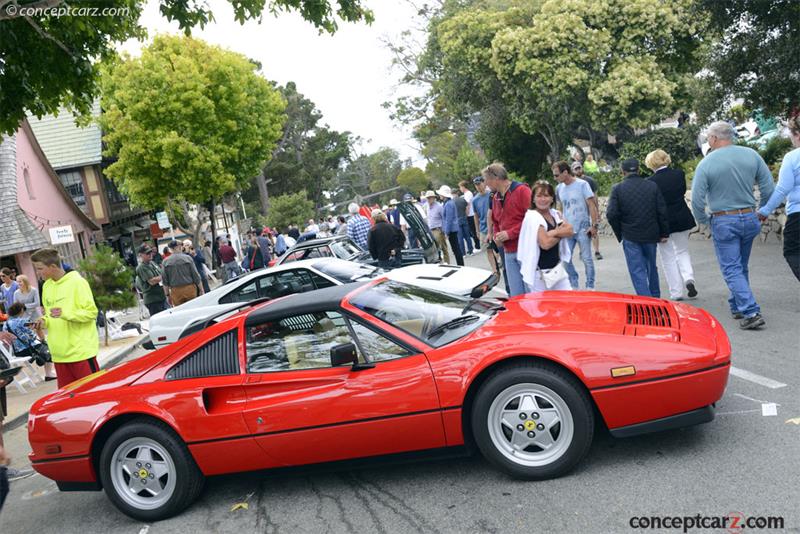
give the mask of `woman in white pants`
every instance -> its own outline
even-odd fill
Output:
[[[570,261],[571,254],[566,239],[574,234],[572,226],[563,220],[559,212],[552,208],[556,193],[550,183],[544,181],[534,183],[531,209],[527,211],[522,224],[518,242],[518,259],[521,264],[521,273],[527,292],[536,292],[548,290],[571,290],[568,275],[562,263]]]
[[[696,224],[685,199],[686,187],[685,175],[682,170],[670,168],[671,158],[665,151],[658,149],[646,155],[645,164],[655,173],[649,178],[658,185],[667,206],[670,236],[666,242],[658,244],[658,251],[669,288],[671,300],[683,300],[685,287],[689,298],[697,297],[693,270],[688,249],[688,233]]]

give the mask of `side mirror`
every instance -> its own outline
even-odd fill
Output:
[[[334,367],[347,364],[354,365],[358,365],[358,359],[355,345],[352,343],[345,343],[334,346],[330,349],[331,365]]]
[[[473,288],[470,295],[471,298],[476,299],[481,298],[485,293],[486,292],[486,288],[482,286],[478,286],[480,287]]]

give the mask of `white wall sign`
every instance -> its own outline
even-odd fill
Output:
[[[166,212],[162,211],[156,213],[156,218],[159,226],[162,230],[170,228],[171,226]]]
[[[50,238],[52,245],[70,243],[75,241],[71,225],[64,226],[56,227],[49,228]]]

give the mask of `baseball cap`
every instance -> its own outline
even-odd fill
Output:
[[[173,240],[169,242],[168,247],[171,249],[177,248],[181,246],[181,245],[178,241],[174,240]]]
[[[485,181],[483,177],[484,176],[477,176],[472,179],[474,184],[482,183]]]
[[[621,165],[621,170],[628,172],[639,172],[639,162],[636,158],[632,158],[623,161]]]
[[[576,169],[582,169],[583,167],[582,163],[577,161],[576,161],[571,164],[571,169],[575,170]]]
[[[141,254],[148,254],[153,252],[151,248],[146,244],[142,244],[138,249],[138,253]]]

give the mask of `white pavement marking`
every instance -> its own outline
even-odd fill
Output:
[[[762,416],[777,416],[777,405],[774,403],[766,403],[762,405]]]
[[[779,382],[775,380],[732,366],[729,373],[739,378],[750,381],[765,387],[772,389],[778,389],[786,386],[787,384]]]
[[[150,526],[151,525],[147,525],[143,527],[142,527],[138,534],[147,534],[149,530]]]
[[[714,415],[718,416],[731,415],[736,415],[754,413],[761,413],[761,409],[755,409],[751,410],[742,410],[738,411],[722,412],[718,412]]]
[[[758,403],[762,404],[770,402],[770,401],[763,400],[757,399],[744,395],[738,393],[734,393],[734,396],[738,396],[738,397]],[[776,403],[778,407],[779,406],[781,405]]]

